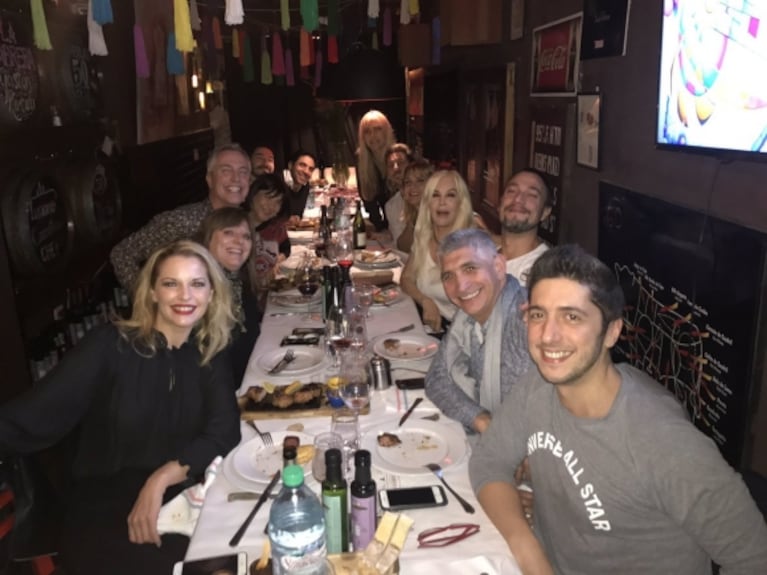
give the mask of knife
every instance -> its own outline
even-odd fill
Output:
[[[280,478],[281,472],[278,470],[274,475],[269,483],[264,490],[253,508],[243,523],[229,542],[229,547],[236,547],[239,543],[258,511],[268,498],[270,493]]]
[[[259,498],[262,494],[261,492],[241,491],[237,491],[235,492],[230,492],[227,497],[228,502],[240,501],[251,500],[255,500]],[[268,498],[273,499],[276,497],[276,494],[270,494]]]
[[[423,397],[417,397],[410,407],[401,418],[398,423],[398,427],[401,427],[405,422],[411,415],[417,406],[423,401]]]

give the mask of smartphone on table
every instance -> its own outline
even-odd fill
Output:
[[[425,388],[425,377],[415,377],[411,378],[396,379],[395,383],[396,387],[401,390],[420,390]]]
[[[174,566],[173,575],[247,575],[247,554],[241,551],[240,553],[195,560],[177,562]]]
[[[383,510],[394,511],[442,506],[446,505],[447,501],[445,493],[441,485],[433,485],[432,486],[385,489],[379,491],[379,501]]]

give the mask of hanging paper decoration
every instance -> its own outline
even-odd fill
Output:
[[[232,30],[232,57],[239,60],[240,58],[240,48],[239,35],[237,30]]]
[[[412,17],[413,16],[421,13],[420,12],[419,0],[409,0],[409,13]]]
[[[290,29],[290,21],[289,0],[280,0],[281,28],[286,31]]]
[[[262,37],[261,42],[261,83],[264,85],[270,85],[273,83],[272,68],[272,64],[269,52],[266,43],[266,39]]]
[[[410,7],[409,0],[401,0],[400,7],[400,23],[405,25],[410,23]]]
[[[310,47],[311,40],[308,32],[303,28],[301,28],[299,33],[300,39],[300,54],[299,58],[300,66],[303,67],[309,66],[311,62]]]
[[[327,5],[327,32],[329,36],[337,36],[341,33],[340,6],[340,0],[328,0]]]
[[[88,5],[87,22],[87,27],[89,35],[89,50],[92,55],[104,56],[109,55],[103,34],[103,29],[98,23],[94,21],[92,12],[93,4],[92,5],[93,0],[90,0]]]
[[[212,21],[212,26],[214,42],[214,45],[217,50],[223,50],[223,41],[222,37],[220,21],[218,17],[214,17]]]
[[[321,50],[318,45],[315,56],[315,65],[314,86],[318,88],[321,84],[322,78],[322,70],[323,58]]]
[[[327,42],[327,62],[333,64],[338,63],[338,47],[337,40],[335,36],[329,36]]]
[[[302,27],[306,30],[311,32],[318,28],[319,11],[318,4],[318,0],[301,0],[300,5],[300,11],[302,19]]]
[[[189,7],[186,0],[174,0],[174,29],[176,40],[176,49],[182,52],[192,52],[194,49],[194,42],[191,25]]]
[[[392,16],[390,7],[387,6],[384,12],[383,23],[383,45],[389,47],[392,43]]]
[[[242,56],[241,60],[243,73],[243,81],[247,83],[252,83],[255,79],[253,56],[249,34],[242,32],[241,45],[241,52]]]
[[[285,52],[286,76],[286,84],[291,87],[295,85],[294,67],[292,51],[290,47],[288,47]]]
[[[42,2],[42,0],[31,0],[31,12],[33,28],[34,45],[40,50],[52,50],[45,14]]]
[[[379,0],[368,0],[368,5],[367,12],[368,18],[373,19],[378,19],[380,12],[380,4]]]
[[[113,22],[113,14],[110,0],[91,0],[93,9],[93,20],[100,25],[108,24]]]
[[[432,21],[432,64],[436,65],[440,64],[441,58],[441,25],[439,17],[435,17]]]
[[[170,32],[168,36],[166,54],[166,67],[169,75],[184,75],[185,71],[184,62],[184,58],[181,52],[176,49],[176,41],[174,32]]]
[[[217,57],[213,28],[213,21],[211,17],[206,14],[202,22],[202,31],[205,60],[205,67],[209,76],[214,77],[218,77]]]
[[[372,49],[377,50],[379,49],[378,37],[378,33],[375,29],[372,34],[371,43],[371,45]]]
[[[284,53],[281,40],[281,35],[279,31],[275,30],[272,35],[272,62],[271,69],[274,76],[285,76],[285,64]]]
[[[137,78],[150,78],[150,71],[143,33],[142,29],[136,24],[133,28],[134,48],[134,52],[136,67],[136,74]]]
[[[233,34],[237,34],[239,41],[239,61],[240,65],[244,65],[245,61],[246,52],[244,48],[247,35],[246,36],[245,30],[241,28],[236,30],[233,30]]]
[[[231,26],[242,24],[244,21],[244,12],[242,2],[242,0],[226,0],[225,9],[225,23]]]
[[[189,3],[190,18],[190,22],[192,30],[197,31],[201,31],[201,20],[198,9],[197,0],[190,0]]]
[[[376,29],[378,24],[378,20],[374,18],[368,18],[367,21],[367,27],[370,29]]]

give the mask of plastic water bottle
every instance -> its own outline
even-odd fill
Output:
[[[272,575],[326,575],[326,547],[324,509],[318,498],[304,484],[304,472],[302,466],[290,465],[283,470],[283,486],[272,506],[269,517],[268,532],[272,550]]]

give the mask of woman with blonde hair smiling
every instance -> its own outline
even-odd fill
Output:
[[[170,573],[175,562],[184,558],[189,538],[176,534],[159,535],[156,524],[161,505],[198,480],[216,455],[226,455],[240,440],[239,416],[226,355],[218,353],[227,346],[234,321],[229,284],[216,261],[202,245],[182,240],[155,251],[143,268],[137,281],[132,316],[93,329],[56,367],[28,393],[0,407],[0,453],[29,453],[47,448],[78,427],[77,447],[72,469],[74,481],[67,494],[60,555],[66,573]]]
[[[365,114],[359,122],[358,131],[358,155],[357,178],[359,193],[363,201],[371,222],[379,233],[388,228],[384,207],[387,201],[385,181],[386,175],[386,152],[396,141],[393,129],[387,117],[378,110],[371,110]]]
[[[426,182],[422,196],[415,227],[411,254],[402,273],[401,284],[404,291],[413,298],[422,309],[422,319],[433,331],[441,331],[443,318],[450,322],[457,308],[447,298],[441,280],[441,272],[437,255],[437,248],[441,240],[454,230],[476,227],[468,186],[459,173],[453,170],[441,170],[434,173]]]

